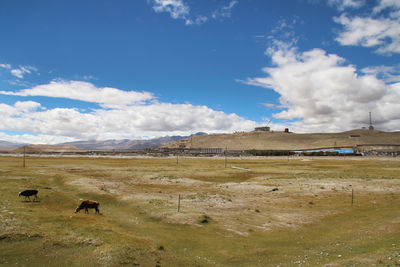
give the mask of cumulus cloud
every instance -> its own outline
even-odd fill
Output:
[[[40,108],[41,106],[41,104],[33,101],[17,101],[14,105],[15,109],[22,112],[28,112],[36,110]]]
[[[372,13],[367,16],[351,16],[348,14],[344,13],[339,16],[334,18],[335,22],[342,25],[344,29],[341,31],[336,39],[341,45],[353,45],[367,47],[376,47],[376,53],[389,55],[392,53],[400,53],[400,5],[398,0],[381,0],[374,8]],[[382,12],[388,9],[389,9],[389,12]]]
[[[20,96],[40,96],[65,98],[90,102],[97,103],[104,107],[110,108],[115,107],[120,107],[132,105],[140,103],[145,103],[146,101],[155,100],[155,99],[152,93],[148,92],[126,91],[109,87],[105,87],[99,88],[88,82],[78,81],[70,81],[56,80],[47,84],[35,86],[35,87],[14,92],[15,91],[0,91],[0,94]]]
[[[327,54],[323,49],[314,49],[300,53],[296,48],[284,43],[276,42],[275,46],[268,49],[267,52],[276,66],[262,69],[268,76],[257,78],[249,78],[245,83],[272,89],[281,95],[280,102],[284,110],[273,115],[277,119],[291,120],[290,126],[297,132],[311,132],[320,131],[331,132],[348,130],[367,125],[369,110],[374,114],[374,122],[378,129],[393,131],[400,130],[400,83],[387,84],[372,74],[359,75],[356,68],[351,65],[345,64],[345,59],[333,54]]]
[[[18,101],[14,105],[0,104],[0,130],[35,133],[37,142],[51,143],[56,140],[88,140],[95,139],[99,140],[112,139],[136,139],[146,135],[151,138],[169,135],[188,135],[200,131],[215,133],[251,130],[255,127],[256,123],[234,114],[229,114],[211,109],[206,106],[199,106],[188,104],[172,104],[146,100],[154,100],[153,94],[149,93],[128,92],[114,88],[98,88],[88,82],[64,81],[54,81],[50,83],[15,92],[0,92],[4,94],[12,94],[20,96],[37,96],[60,97],[98,103],[105,107],[87,111],[83,111],[76,108],[61,108],[47,109],[39,103],[32,101]],[[28,142],[22,139],[18,142]],[[24,138],[24,134],[19,137]]]
[[[14,116],[19,117],[24,113],[37,110],[41,107],[41,104],[33,101],[16,101],[13,106],[2,103],[0,103],[0,117],[1,115],[3,119],[8,119],[5,117],[9,117]]]

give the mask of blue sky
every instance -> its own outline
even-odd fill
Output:
[[[288,126],[293,132],[333,132],[349,130],[368,125],[368,112],[372,112],[376,129],[388,131],[400,131],[400,2],[396,0],[292,0],[288,1],[272,0],[196,0],[78,1],[42,1],[2,0],[0,6],[0,140],[34,143],[57,143],[67,141],[96,139],[149,138],[168,135],[185,135],[197,132],[220,133],[251,130],[268,122],[272,129],[280,130]]]

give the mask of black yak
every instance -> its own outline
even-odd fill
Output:
[[[85,213],[88,213],[88,209],[95,209],[97,214],[98,212],[99,214],[99,202],[95,201],[87,200],[83,201],[82,201],[80,205],[76,208],[75,213],[81,212],[80,211],[81,209],[85,209]]]
[[[28,198],[30,202],[30,196],[34,196],[34,201],[38,199],[37,198],[38,190],[24,190],[26,191],[22,191],[18,194],[19,198],[20,196],[24,196],[26,201],[26,198]]]

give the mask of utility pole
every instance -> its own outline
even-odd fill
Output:
[[[352,187],[352,199],[351,203],[353,206],[354,200],[354,190]]]
[[[372,124],[372,119],[371,112],[369,112],[369,130],[374,130],[374,128]]]
[[[24,146],[23,160],[23,168],[25,168],[25,160],[26,154],[25,156],[26,152],[26,146]]]

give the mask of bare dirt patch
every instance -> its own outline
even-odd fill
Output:
[[[103,176],[95,178],[80,177],[67,182],[70,185],[78,187],[80,191],[88,191],[96,193],[113,195],[121,201],[125,201],[142,207],[151,217],[160,219],[168,223],[206,226],[198,222],[198,218],[203,215],[208,216],[218,223],[218,227],[242,235],[248,235],[254,229],[269,231],[279,228],[297,228],[303,225],[315,223],[328,215],[333,215],[351,207],[351,192],[356,193],[356,198],[370,194],[387,193],[398,194],[400,190],[400,179],[368,179],[354,178],[348,179],[326,178],[307,178],[316,171],[288,170],[289,174],[299,176],[295,179],[275,179],[268,176],[259,176],[251,178],[244,182],[210,182],[171,175],[153,174],[116,179],[115,177],[108,179]],[[323,208],[335,201],[341,208]],[[177,212],[179,195],[181,195],[180,204],[180,213]],[[324,171],[325,175],[329,175],[331,171]],[[121,170],[117,171],[121,176]]]

